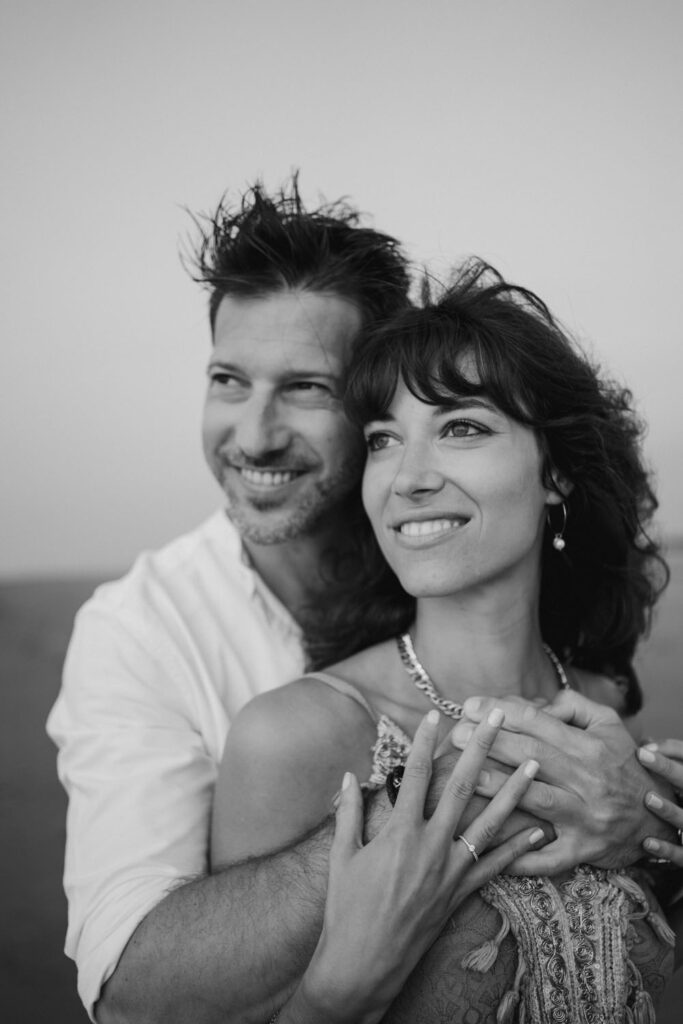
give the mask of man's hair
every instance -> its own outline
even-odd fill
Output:
[[[625,675],[630,681],[631,711],[638,707],[639,695],[630,664],[637,641],[648,630],[652,607],[668,578],[667,566],[647,530],[657,504],[639,446],[643,428],[634,411],[631,392],[603,376],[560,326],[536,294],[507,282],[491,266],[473,259],[456,271],[452,285],[434,302],[426,291],[422,308],[408,309],[364,339],[351,363],[345,404],[351,420],[360,426],[385,416],[400,380],[420,401],[445,406],[457,396],[486,395],[504,413],[535,432],[542,456],[541,474],[544,487],[559,491],[558,480],[570,481],[573,487],[564,497],[567,509],[564,552],[558,553],[552,546],[553,530],[548,523],[542,551],[540,613],[542,636],[562,656],[587,669]],[[402,632],[413,622],[415,603],[385,564],[369,528],[365,528],[364,572],[328,623],[315,656],[317,662],[338,660],[363,647]]]
[[[224,195],[213,214],[193,218],[201,235],[192,255],[193,278],[210,289],[209,311],[212,331],[220,303],[225,296],[258,298],[290,289],[304,289],[318,293],[333,294],[352,301],[359,308],[365,326],[389,317],[408,304],[409,279],[406,260],[397,241],[390,236],[359,225],[361,215],[344,200],[324,204],[314,209],[306,208],[299,192],[298,177],[296,172],[288,184],[270,196],[260,180],[250,187],[234,205]]]

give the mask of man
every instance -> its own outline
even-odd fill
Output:
[[[282,1003],[312,954],[321,925],[332,827],[328,821],[291,849],[208,875],[207,847],[213,784],[230,720],[251,697],[301,674],[305,663],[303,622],[340,573],[357,565],[349,523],[357,508],[362,448],[341,407],[345,370],[362,327],[407,303],[406,263],[394,239],[359,226],[356,214],[340,203],[311,212],[304,210],[295,178],[289,190],[272,198],[257,184],[235,212],[220,206],[198,251],[198,279],[209,286],[213,345],[204,422],[204,450],[229,507],[158,553],[143,555],[124,579],[101,588],[79,613],[65,666],[64,687],[47,725],[60,750],[60,776],[70,795],[65,880],[70,906],[67,952],[78,961],[80,996],[99,1024],[119,1021],[210,1022],[265,1020]],[[576,852],[576,836],[591,846],[594,860],[609,859],[631,835],[632,860],[640,837],[657,829],[635,805],[649,785],[624,732],[598,721],[589,755],[573,767],[572,786],[543,787],[528,799],[529,811],[545,807],[566,841],[553,862]],[[369,832],[388,811],[380,794],[368,803]],[[582,806],[586,795],[604,803],[599,820]],[[565,756],[558,767],[558,783],[564,780]],[[609,786],[617,795],[605,804]]]

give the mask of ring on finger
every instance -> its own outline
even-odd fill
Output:
[[[478,861],[479,857],[475,847],[464,835],[460,834],[455,838],[462,841],[471,855],[475,863]]]

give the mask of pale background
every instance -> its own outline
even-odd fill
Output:
[[[412,259],[441,271],[455,258],[475,251],[542,296],[573,331],[589,341],[612,372],[633,386],[650,427],[647,451],[659,478],[662,530],[683,536],[683,422],[680,300],[683,263],[683,6],[675,0],[469,1],[459,0],[275,0],[213,1],[2,0],[0,15],[0,97],[3,131],[0,202],[0,330],[2,530],[0,577],[123,570],[142,547],[160,545],[214,509],[220,496],[202,461],[198,429],[209,343],[205,296],[182,270],[177,252],[192,224],[183,207],[207,211],[226,188],[238,190],[257,175],[276,186],[297,166],[306,198],[350,196],[377,226],[402,238]]]

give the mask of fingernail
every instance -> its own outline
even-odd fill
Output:
[[[451,742],[455,747],[464,746],[471,736],[475,727],[470,723],[461,722],[455,726],[451,732]]]
[[[345,772],[342,782],[341,789],[343,791],[347,789],[350,783],[351,779],[351,775],[349,772]]]
[[[524,766],[523,773],[527,778],[533,779],[535,777],[540,766],[538,762],[534,760],[531,760]]]
[[[644,842],[644,847],[648,850],[652,852],[658,852],[660,849],[660,845],[659,841],[653,838],[647,838]]]
[[[464,703],[463,708],[467,715],[476,713],[480,709],[482,702],[481,698],[472,697],[467,699]]]
[[[524,721],[528,721],[535,718],[537,711],[537,707],[534,705],[525,706],[522,717]]]
[[[482,787],[487,787],[490,783],[491,778],[490,773],[486,770],[481,770],[478,781],[478,785]]]
[[[504,713],[500,708],[494,707],[489,714],[487,720],[489,725],[496,727],[500,726],[504,719]]]
[[[438,724],[440,716],[438,710],[430,710],[426,717],[427,721],[430,725],[434,725]]]
[[[657,809],[663,808],[663,802],[661,798],[654,793],[648,793],[646,797],[646,804],[650,807]]]
[[[641,762],[650,764],[655,762],[655,756],[649,748],[645,747],[638,750],[638,756]]]
[[[658,744],[654,742],[650,742],[646,744],[644,744],[643,749],[646,749],[650,751],[656,751],[660,748],[658,748]]]
[[[542,829],[538,828],[533,830],[529,837],[529,843],[534,844],[540,841],[544,837],[544,833]]]

